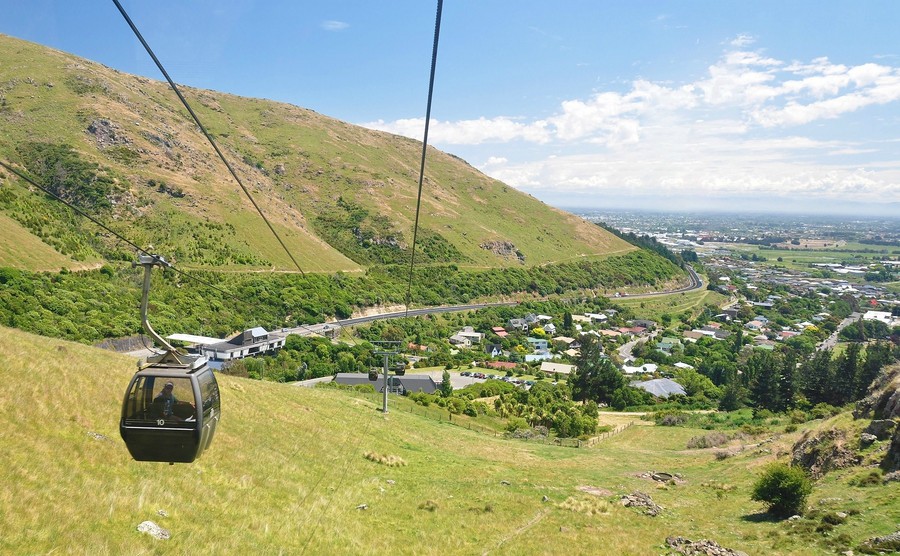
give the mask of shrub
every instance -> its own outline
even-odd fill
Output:
[[[656,424],[664,426],[677,426],[685,423],[688,419],[688,414],[677,410],[666,410],[664,411],[659,411],[653,414],[652,417]]]
[[[788,415],[790,419],[791,424],[800,424],[805,422],[809,419],[805,411],[797,409],[791,411]]]
[[[830,405],[826,403],[819,403],[814,406],[810,412],[811,418],[816,419],[824,419],[836,415],[840,413],[840,409]]]
[[[812,482],[803,468],[791,466],[785,463],[776,462],[766,467],[762,475],[753,486],[751,500],[765,502],[768,506],[768,511],[775,515],[785,517],[801,513],[805,506],[805,502],[812,490]]]
[[[883,476],[881,469],[874,469],[860,476],[854,478],[850,480],[849,484],[860,487],[877,486],[882,484]]]
[[[514,417],[509,419],[505,429],[509,432],[514,432],[521,429],[528,429],[529,427],[527,422],[522,418],[518,417]]]
[[[699,449],[715,447],[728,443],[730,437],[723,433],[715,432],[700,436],[692,437],[687,444],[687,449]]]

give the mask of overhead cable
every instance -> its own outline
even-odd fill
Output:
[[[417,200],[411,252],[408,285],[405,303],[406,309],[404,313],[408,316],[413,278],[413,272],[415,260],[416,245],[422,197],[427,146],[432,104],[439,39],[442,10],[442,0],[437,0],[437,6],[429,83],[424,132],[418,187]]]
[[[150,47],[118,0],[112,0],[134,33],[154,62],[204,135],[261,217],[280,244],[300,273],[305,276],[304,272],[281,238],[263,212],[221,151],[213,138],[208,132],[183,95]]]
[[[14,167],[5,162],[0,159],[0,165],[31,185],[37,188],[49,196],[64,204],[78,214],[89,220],[102,229],[133,248],[140,254],[156,257],[158,257],[133,242],[121,234],[113,230],[98,220],[65,199],[56,194],[51,190],[41,185],[31,178]],[[230,293],[206,281],[184,272],[176,268],[167,262],[166,266],[178,274],[186,278],[197,282],[213,289],[228,296],[233,296]]]

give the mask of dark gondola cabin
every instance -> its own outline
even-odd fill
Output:
[[[120,433],[130,453],[135,460],[175,463],[191,463],[211,444],[220,413],[220,399],[218,385],[212,370],[206,365],[206,358],[167,352],[151,361],[134,375],[125,394],[120,424]]]

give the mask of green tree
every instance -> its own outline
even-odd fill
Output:
[[[880,341],[867,346],[864,364],[859,366],[855,380],[855,399],[861,399],[865,396],[870,385],[878,375],[882,367],[892,362],[893,360],[889,343]]]
[[[819,403],[830,403],[834,402],[833,385],[833,377],[834,371],[832,361],[832,352],[829,348],[815,352],[812,358],[802,364],[800,370],[801,391],[811,404],[815,405]]]
[[[563,316],[563,329],[567,334],[571,334],[574,329],[574,323],[572,315],[570,312],[566,311]]]
[[[834,400],[832,404],[838,406],[843,405],[855,399],[856,388],[855,388],[861,368],[860,362],[861,346],[857,343],[851,343],[844,352],[840,355],[835,363],[835,369],[833,381],[834,389]]]
[[[776,411],[780,404],[780,361],[776,354],[766,351],[756,351],[748,361],[748,368],[752,365],[752,371],[750,375],[750,391],[753,402],[756,407]]]
[[[723,411],[733,411],[739,409],[744,406],[744,402],[746,395],[746,391],[743,387],[740,379],[734,371],[726,377],[725,383],[722,389],[722,393],[719,402],[719,409]]]
[[[612,399],[613,392],[627,384],[625,377],[602,352],[602,347],[599,339],[592,335],[583,336],[579,355],[575,362],[576,370],[572,383],[572,396],[576,401],[589,400],[609,404]]]
[[[441,396],[445,397],[450,397],[453,393],[453,389],[450,377],[450,372],[444,369],[442,376],[442,381],[440,387],[440,392]]]

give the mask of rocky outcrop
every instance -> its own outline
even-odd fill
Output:
[[[525,256],[516,247],[512,242],[506,241],[498,241],[488,241],[480,244],[480,248],[490,251],[496,255],[509,258],[515,256],[520,262],[525,263]]]
[[[861,461],[861,457],[850,447],[846,431],[840,429],[833,428],[831,429],[814,433],[809,431],[792,447],[792,464],[801,466],[809,471],[814,480],[820,478],[829,471],[858,465]]]
[[[896,427],[896,422],[892,419],[874,419],[863,432],[874,436],[879,440],[885,440],[891,437]]]
[[[644,510],[645,515],[654,517],[661,513],[663,508],[654,502],[649,495],[639,491],[636,491],[630,495],[623,495],[621,499],[621,504],[626,507],[636,507]]]
[[[864,433],[875,436],[879,440],[890,440],[890,444],[880,466],[888,473],[900,470],[900,426],[896,423],[900,422],[900,365],[894,365],[885,369],[873,383],[866,398],[858,402],[853,413],[855,419],[864,418],[872,419]]]
[[[900,470],[900,427],[896,427],[888,452],[882,462],[882,468],[889,473]]]
[[[900,419],[900,365],[894,365],[883,370],[870,387],[868,395],[857,403],[853,413],[854,418],[893,419]]]
[[[717,542],[705,539],[694,541],[681,537],[668,537],[665,544],[672,549],[674,554],[681,554],[687,556],[748,556],[745,552],[734,550],[720,546]]]
[[[879,553],[883,554],[889,551],[900,551],[900,530],[891,534],[885,536],[872,538],[867,540],[860,546],[860,550],[866,553]]]
[[[96,119],[87,127],[87,131],[93,135],[97,144],[100,148],[116,145],[129,144],[131,140],[120,131],[120,126],[105,119]]]
[[[137,526],[137,531],[148,535],[159,540],[169,540],[171,535],[170,535],[169,531],[161,527],[154,522],[149,520],[141,523]]]

